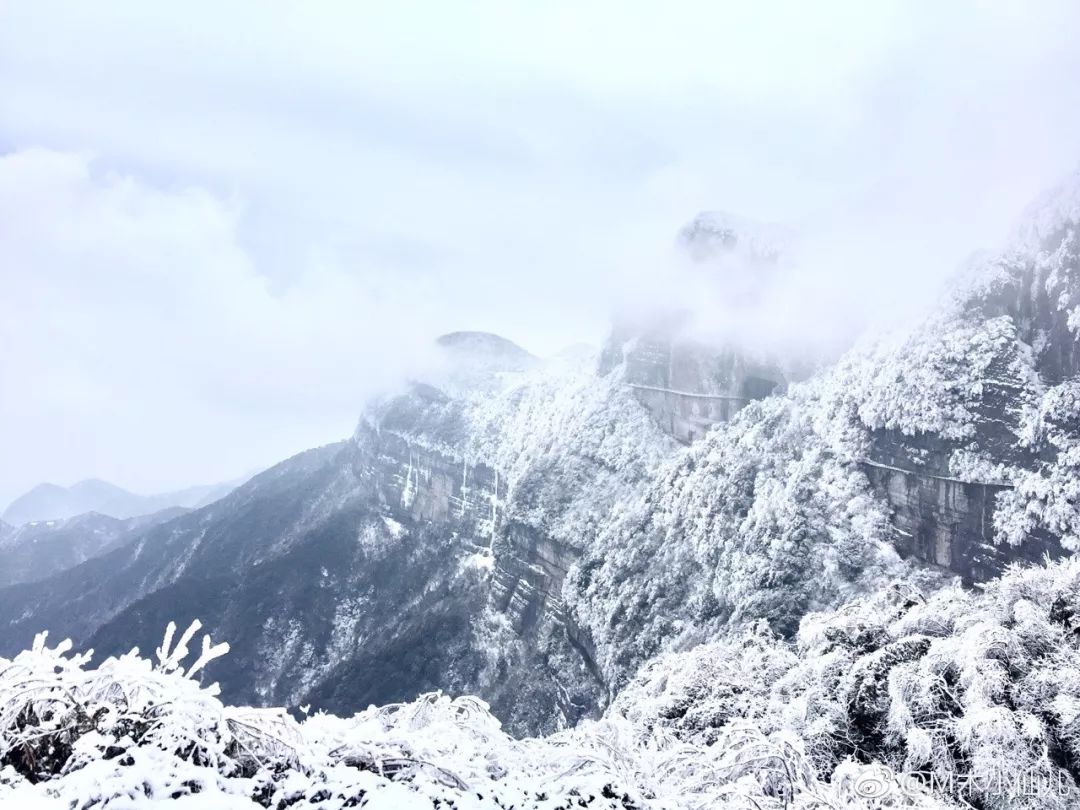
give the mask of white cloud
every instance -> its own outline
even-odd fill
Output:
[[[221,477],[348,430],[365,389],[379,381],[428,334],[451,328],[489,328],[541,352],[602,334],[613,302],[639,299],[668,268],[666,251],[676,228],[699,209],[717,208],[803,227],[826,245],[796,298],[808,311],[776,319],[800,329],[876,316],[899,302],[911,307],[968,250],[996,239],[1026,200],[1080,159],[1080,54],[1072,42],[1080,17],[1074,3],[784,2],[389,3],[200,2],[166,5],[121,0],[91,4],[39,0],[0,7],[0,200],[0,277],[5,299],[0,496],[37,481],[101,475],[142,490]]]
[[[128,176],[100,172],[85,155],[28,149],[0,158],[0,218],[4,223],[4,317],[0,325],[0,370],[5,396],[0,400],[5,486],[53,476],[59,456],[65,469],[90,471],[147,490],[235,476],[256,463],[268,463],[296,450],[348,435],[364,397],[393,382],[422,355],[439,317],[433,294],[420,283],[387,284],[384,275],[344,272],[331,262],[314,259],[284,284],[270,284],[237,241],[238,207],[201,189],[161,191]]]

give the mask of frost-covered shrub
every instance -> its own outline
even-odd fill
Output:
[[[659,724],[671,729],[682,739],[699,745],[710,745],[720,738],[726,725],[738,721],[762,723],[768,706],[768,698],[778,679],[794,666],[798,660],[793,648],[781,643],[763,621],[716,642],[700,645],[681,655],[661,657],[645,665],[626,690],[615,699],[609,711],[648,725]]]
[[[745,718],[750,704],[734,699],[704,744],[688,741],[662,725],[629,719],[620,712],[544,738],[517,740],[507,736],[481,700],[429,694],[408,703],[370,708],[348,719],[317,713],[299,723],[283,711],[227,707],[194,679],[205,660],[224,651],[206,642],[202,658],[186,670],[181,666],[193,628],[171,649],[171,630],[154,663],[133,653],[89,669],[89,655],[69,655],[68,643],[49,649],[42,640],[12,661],[0,660],[0,806],[77,810],[171,806],[220,810],[299,807],[395,809],[478,808],[532,810],[688,808],[806,810],[823,807],[864,810],[881,805],[866,797],[865,785],[874,772],[865,765],[846,763],[831,782],[821,780],[799,737],[787,730],[765,731]],[[746,637],[741,660],[746,665],[770,659],[770,636]],[[918,797],[903,806],[931,809],[943,806],[929,797]],[[775,671],[791,663],[781,655],[770,665]]]
[[[203,689],[193,678],[208,662],[228,651],[228,645],[213,645],[205,635],[201,653],[185,672],[180,663],[188,656],[188,645],[200,626],[195,621],[173,647],[174,625],[170,625],[154,664],[138,655],[137,649],[119,658],[108,659],[97,669],[85,670],[90,653],[69,656],[70,640],[49,649],[44,632],[37,637],[32,649],[0,665],[0,767],[9,766],[32,783],[81,767],[85,762],[106,756],[121,757],[130,746],[153,747],[195,764],[219,768],[242,759],[232,747],[239,745],[230,728],[232,721],[213,699],[217,688]]]
[[[998,509],[995,515],[995,527],[1004,541],[1017,545],[1036,529],[1048,531],[1059,537],[1064,547],[1073,551],[1080,549],[1080,383],[1070,381],[1047,389],[1037,408],[1028,409],[1024,425],[1023,440],[1044,458],[1032,469],[1016,470],[1013,476],[1014,488],[998,496]]]
[[[907,435],[931,434],[946,439],[962,440],[973,437],[988,382],[999,379],[1031,382],[1028,359],[1019,344],[1016,327],[1011,318],[1004,316],[986,319],[969,317],[950,307],[899,340],[880,340],[851,353],[840,363],[836,379],[843,380],[847,395],[856,403],[859,418],[870,429],[897,430]]]
[[[688,741],[720,740],[730,725],[752,721],[762,734],[795,734],[818,778],[839,781],[847,762],[887,767],[892,774],[911,774],[920,785],[936,781],[941,793],[983,808],[1072,808],[1080,801],[1080,560],[1070,559],[1041,567],[1013,569],[975,594],[954,585],[926,595],[901,582],[832,611],[807,615],[793,643],[756,631],[716,641],[653,661],[618,698],[612,708],[649,727],[661,727]]]

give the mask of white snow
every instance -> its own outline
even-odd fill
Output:
[[[507,736],[481,700],[430,693],[410,703],[369,708],[348,719],[317,713],[298,723],[285,712],[228,707],[184,674],[168,640],[160,650],[171,667],[154,666],[134,653],[88,669],[86,656],[67,656],[65,644],[52,650],[41,643],[0,666],[0,805],[24,808],[153,808],[167,805],[197,809],[310,806],[325,808],[526,808],[548,810],[571,807],[606,808],[789,808],[804,810],[819,806],[869,809],[849,778],[863,771],[847,765],[838,772],[844,779],[821,780],[798,738],[789,733],[766,734],[747,722],[732,723],[708,746],[681,738],[661,726],[638,723],[620,713],[545,738],[516,740]],[[939,807],[928,800],[912,807]]]

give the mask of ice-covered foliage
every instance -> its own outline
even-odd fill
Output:
[[[508,479],[510,516],[541,528],[556,540],[583,549],[610,519],[611,507],[625,500],[675,451],[676,443],[662,433],[617,373],[600,378],[594,372],[594,357],[585,362],[568,363],[527,375],[506,386],[498,395],[485,398],[470,408],[471,435],[467,453],[499,469]]]
[[[1019,441],[1030,454],[1031,463],[1010,470],[1007,477],[1014,489],[999,497],[999,507],[994,524],[1002,540],[1018,545],[1034,531],[1041,530],[1058,536],[1063,546],[1072,551],[1080,549],[1080,415],[1080,388],[1076,381],[1080,328],[1080,232],[1077,222],[1080,217],[1075,204],[1077,184],[1063,190],[1065,200],[1050,199],[1049,210],[1071,212],[1072,220],[1059,220],[1035,215],[1027,236],[1037,232],[1045,240],[1048,232],[1064,231],[1055,247],[1036,251],[1028,269],[1045,298],[1041,306],[1050,312],[1050,323],[1036,330],[1032,339],[1036,353],[1046,357],[1047,368],[1041,372],[1045,386],[1036,401],[1027,403],[1022,416]]]
[[[1053,188],[1047,190],[1029,205],[1016,229],[1014,236],[1014,242],[1019,249],[1039,249],[1046,241],[1058,234],[1065,225],[1080,222],[1080,169],[1074,171]]]
[[[827,778],[849,761],[886,766],[892,774],[907,775],[982,808],[1072,808],[1080,801],[1080,563],[1072,559],[1038,567],[1012,570],[979,593],[948,586],[927,596],[915,588],[897,583],[834,611],[806,616],[793,646],[758,628],[651,662],[615,702],[612,709],[646,726],[661,726],[687,742],[707,744],[734,723],[751,720],[763,734],[795,733],[821,778]]]
[[[1018,339],[1014,322],[1004,316],[973,322],[954,311],[945,311],[903,339],[882,339],[852,352],[841,362],[836,379],[842,379],[847,393],[857,405],[858,416],[869,429],[898,430],[908,435],[933,434],[945,439],[964,439],[973,437],[987,385],[997,383],[1009,386],[1017,397],[1029,395],[1034,381],[1028,357]]]
[[[770,709],[769,696],[777,680],[797,665],[798,659],[794,646],[782,642],[762,621],[682,653],[660,657],[649,662],[639,671],[631,685],[615,699],[609,711],[648,725],[661,724],[685,741],[701,745],[712,745],[728,724],[748,721],[760,724]]]
[[[900,337],[870,341],[848,353],[831,375],[861,429],[868,431],[867,456],[883,464],[1004,487],[994,503],[995,540],[1016,545],[1035,534],[1054,535],[1069,550],[1080,548],[1080,514],[1077,510],[1080,452],[1076,437],[1080,421],[1075,381],[1080,371],[1080,213],[1077,203],[1080,175],[1076,175],[1031,206],[1012,243],[998,255],[976,257],[965,267],[931,316]]]
[[[824,782],[796,736],[784,731],[765,733],[749,722],[730,722],[710,737],[708,746],[686,740],[661,725],[632,720],[619,713],[546,738],[516,740],[506,735],[482,701],[428,693],[409,703],[372,707],[348,719],[317,713],[298,721],[282,711],[223,706],[212,689],[195,682],[199,660],[185,672],[182,666],[191,629],[172,651],[170,631],[155,664],[134,652],[89,669],[87,655],[70,655],[70,644],[48,649],[43,639],[11,661],[0,659],[0,804],[7,807],[77,810],[163,806],[225,810],[229,808],[487,808],[531,810],[686,808],[726,808],[867,810],[880,805],[866,798],[867,767],[848,762]],[[942,806],[928,797],[918,797],[904,806],[930,808]],[[206,641],[201,659],[223,653]]]
[[[597,647],[598,663],[610,683],[619,683],[643,661],[663,649],[707,638],[724,627],[766,618],[779,632],[792,632],[805,611],[834,606],[898,571],[903,565],[887,542],[887,515],[870,490],[864,474],[849,460],[859,452],[834,410],[845,405],[826,380],[793,388],[790,395],[751,403],[729,423],[716,428],[664,468],[639,497],[611,516],[610,522],[568,576],[563,592],[576,623],[588,630]]]
[[[852,405],[861,425],[870,430],[896,431],[910,437],[931,435],[954,446],[967,447],[991,415],[1004,406],[1011,418],[1004,419],[1004,428],[1014,434],[1021,409],[1035,401],[1040,391],[1039,375],[1028,332],[1031,325],[1005,304],[1010,299],[1024,295],[1025,271],[1021,257],[1012,254],[995,257],[974,257],[956,276],[931,314],[908,331],[866,337],[840,361],[832,377]],[[954,457],[952,473],[964,475],[963,460],[975,458],[971,454]]]
[[[1010,544],[1018,544],[1036,529],[1043,529],[1059,537],[1064,547],[1073,551],[1080,550],[1080,383],[1069,381],[1048,389],[1037,407],[1030,410],[1026,418],[1024,440],[1029,446],[1043,450],[1049,460],[1040,460],[1033,469],[1014,470],[1010,476],[1014,487],[999,496],[995,524],[1000,535]]]

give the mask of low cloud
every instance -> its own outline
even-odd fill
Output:
[[[1080,161],[1079,9],[1068,1],[1033,4],[793,3],[771,12],[758,5],[693,2],[666,7],[597,1],[560,9],[532,3],[341,5],[194,2],[173,8],[130,2],[97,6],[51,1],[0,8],[0,338],[1,501],[45,478],[64,484],[94,474],[143,491],[228,477],[349,432],[368,392],[393,383],[441,332],[471,328],[501,333],[540,355],[604,336],[612,312],[674,300],[696,306],[704,328],[765,344],[836,347],[865,325],[913,316],[969,251],[994,246],[1027,200]],[[676,233],[696,212],[718,208],[791,227],[801,239],[790,276],[754,306],[732,300],[671,247]]]
[[[100,171],[88,156],[35,149],[0,157],[0,216],[5,226],[3,304],[0,421],[3,427],[5,486],[54,477],[58,468],[93,473],[147,491],[236,476],[253,466],[349,434],[364,398],[394,383],[424,356],[439,318],[433,291],[379,272],[345,272],[331,260],[315,256],[284,283],[273,283],[259,271],[237,237],[241,208],[202,189],[160,190],[124,175]]]

